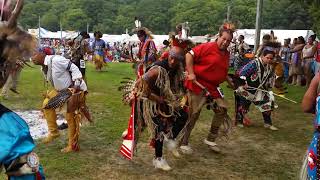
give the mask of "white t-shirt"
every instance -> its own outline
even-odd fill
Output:
[[[69,60],[62,56],[58,55],[47,55],[44,61],[44,65],[47,65],[48,67],[47,77],[47,81],[51,82],[55,89],[59,91],[67,88],[71,86],[72,85],[72,81],[74,81],[77,79],[81,79],[82,75],[78,67]],[[80,89],[84,91],[87,91],[87,87],[84,81],[82,80],[80,85]]]

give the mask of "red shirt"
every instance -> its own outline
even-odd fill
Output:
[[[318,41],[317,46],[316,57],[316,61],[320,63],[320,44]]]
[[[193,69],[196,76],[196,80],[201,84],[206,87],[211,94],[215,98],[220,98],[221,96],[217,88],[221,83],[225,81],[227,76],[229,65],[229,57],[230,55],[228,51],[220,51],[216,42],[211,42],[202,44],[192,49],[193,53],[194,53],[193,57],[194,61]],[[201,94],[202,90],[199,86],[193,83],[192,81],[186,80],[185,83],[186,88],[192,91],[196,94]]]

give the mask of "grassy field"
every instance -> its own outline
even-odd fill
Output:
[[[274,132],[263,128],[263,122],[261,114],[252,106],[249,116],[253,122],[252,127],[240,129],[235,128],[229,141],[218,141],[222,148],[222,153],[218,154],[211,152],[207,146],[201,142],[206,137],[210,127],[212,113],[204,109],[198,122],[192,133],[190,142],[194,150],[194,154],[176,159],[169,153],[165,151],[165,156],[173,170],[169,172],[164,172],[154,169],[152,165],[153,150],[148,145],[148,134],[140,141],[134,161],[126,161],[119,153],[119,148],[121,144],[121,135],[127,124],[130,108],[121,103],[121,93],[116,89],[123,77],[134,77],[130,64],[122,64],[117,63],[109,65],[106,72],[95,72],[93,67],[89,66],[87,73],[89,90],[88,103],[95,121],[94,125],[86,125],[81,129],[80,140],[81,151],[77,153],[65,154],[60,153],[60,149],[66,145],[66,132],[62,132],[62,136],[56,141],[49,145],[44,145],[38,140],[36,151],[40,157],[48,180],[58,180],[81,179],[85,180],[104,179],[285,179],[297,179],[298,174],[302,159],[312,135],[312,115],[301,113],[300,104],[305,88],[290,86],[287,96],[299,102],[299,104],[294,104],[277,98],[279,107],[273,114],[274,125],[279,127],[280,131]],[[42,95],[46,90],[39,68],[25,68],[22,73],[21,80],[18,89],[21,93],[20,95],[10,94],[10,98],[1,102],[6,106],[15,110],[26,110],[39,109],[43,99]],[[234,107],[232,91],[224,87],[225,94],[230,106],[229,113],[233,117]],[[0,179],[5,177],[0,175]]]

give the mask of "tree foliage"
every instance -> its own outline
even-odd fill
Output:
[[[40,15],[41,19],[41,25],[49,30],[56,31],[60,29],[60,22],[65,30],[86,30],[88,23],[90,31],[100,30],[104,33],[113,34],[118,34],[125,33],[127,28],[130,32],[134,27],[134,18],[138,17],[144,27],[148,27],[153,33],[160,34],[166,34],[174,29],[177,24],[183,22],[189,22],[192,35],[200,35],[216,33],[219,27],[226,19],[228,6],[230,6],[230,21],[234,22],[238,28],[254,28],[256,16],[256,0],[231,0],[227,1],[221,0],[119,0],[27,0],[19,23],[26,28],[37,28]],[[262,28],[277,29],[312,29],[316,31],[320,31],[320,24],[318,20],[320,17],[319,2],[315,0],[297,0],[293,1],[287,0],[264,0],[262,15]]]

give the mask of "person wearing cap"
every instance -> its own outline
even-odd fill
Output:
[[[60,136],[57,126],[56,120],[57,120],[56,110],[65,110],[65,103],[67,107],[65,117],[68,124],[68,138],[69,136],[68,144],[66,148],[62,149],[62,152],[67,152],[78,151],[79,149],[78,138],[79,140],[79,125],[82,115],[84,115],[86,108],[85,101],[85,97],[87,93],[87,88],[86,84],[82,78],[82,75],[78,67],[69,60],[60,55],[54,55],[48,50],[41,49],[37,52],[31,58],[34,64],[41,65],[45,75],[47,81],[50,82],[53,88],[51,91],[48,91],[43,102],[42,111],[43,109],[44,116],[47,122],[49,132],[47,137],[43,141],[43,143],[50,143],[55,139]],[[66,103],[67,99],[69,101]]]
[[[226,125],[222,135],[227,135],[231,127],[231,120],[227,113],[227,107],[222,90],[219,86],[222,83],[227,80],[232,88],[233,86],[227,77],[229,65],[229,57],[230,55],[227,49],[233,37],[234,27],[231,23],[224,23],[219,30],[219,36],[216,41],[202,44],[195,47],[186,54],[186,62],[187,78],[185,82],[185,86],[188,92],[189,114],[188,124],[187,124],[185,133],[181,143],[180,150],[186,154],[191,154],[193,151],[189,143],[189,139],[191,132],[194,127],[196,122],[199,118],[202,107],[205,105],[215,113],[215,115],[212,120],[210,131],[207,138],[203,141],[214,151],[219,152],[220,150],[215,141],[219,134],[220,127],[223,123]]]

